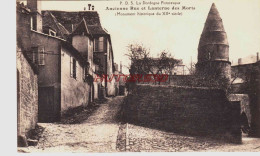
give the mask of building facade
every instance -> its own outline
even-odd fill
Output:
[[[17,33],[16,57],[16,63],[17,85],[17,130],[18,142],[18,146],[27,146],[26,139],[30,137],[29,134],[30,130],[34,129],[38,120],[38,68],[32,61],[28,55],[27,51],[23,45],[23,40],[21,39],[20,32]],[[17,6],[17,30],[23,30],[22,24],[26,23],[27,15],[29,14],[29,10],[23,5],[19,4]],[[27,35],[24,39],[26,40]]]
[[[113,74],[113,55],[111,39],[108,39],[109,34],[106,34],[101,41],[95,44],[95,39],[93,32],[95,32],[97,27],[100,27],[105,32],[101,26],[98,14],[96,11],[75,12],[58,12],[59,13],[64,13],[68,16],[79,15],[77,14],[87,15],[78,18],[74,21],[69,19],[70,23],[57,14],[57,12],[45,11],[41,11],[41,2],[36,0],[28,0],[26,6],[17,3],[17,6],[23,6],[23,9],[17,9],[17,40],[19,41],[20,45],[33,66],[37,67],[37,91],[36,102],[37,110],[33,111],[34,113],[38,114],[36,122],[52,122],[59,121],[62,115],[69,109],[81,106],[85,107],[96,99],[102,98],[102,95],[115,95],[115,86],[113,82],[99,81],[93,82],[95,76],[104,73]],[[104,45],[103,50],[109,53],[103,53],[104,58],[103,62],[95,58],[95,45]],[[97,22],[98,26],[89,26],[93,20]],[[105,88],[102,93],[102,87]]]

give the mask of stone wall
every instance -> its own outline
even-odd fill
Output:
[[[228,98],[229,98],[229,101],[238,101],[240,102],[241,110],[241,114],[244,113],[245,113],[248,120],[249,126],[251,123],[251,114],[249,100],[249,96],[246,94],[230,94]]]
[[[237,86],[232,86],[235,92],[237,93],[244,94],[248,94],[249,98],[251,118],[251,129],[250,135],[260,137],[260,88],[260,61],[258,61],[258,62],[250,64],[246,64],[234,66],[232,66],[232,71],[234,76],[235,75],[239,78],[243,80],[243,83],[237,84],[236,83]],[[236,91],[234,88],[236,87]]]
[[[129,122],[144,126],[156,128],[174,132],[192,135],[208,136],[220,139],[224,138],[226,140],[237,143],[241,142],[241,134],[239,122],[240,108],[239,102],[230,103],[226,97],[224,91],[218,89],[198,88],[194,88],[170,86],[148,85],[136,85],[127,97],[124,107],[124,118]]]
[[[37,115],[38,117],[38,82],[37,84],[38,79],[37,75],[33,70],[28,61],[23,54],[20,48],[16,49],[18,51],[16,55],[17,59],[17,111],[18,119],[17,117],[18,123],[18,136],[27,136],[28,138],[27,133],[32,129],[34,129],[36,124],[38,120]]]

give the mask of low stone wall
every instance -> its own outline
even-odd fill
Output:
[[[181,87],[173,86],[145,85],[136,85],[127,97],[124,107],[124,117],[127,122],[149,127],[161,129],[168,131],[170,131],[192,135],[207,136],[213,137],[219,139],[224,139],[236,143],[241,143],[241,133],[239,121],[240,110],[240,106],[239,102],[229,102],[223,90],[218,89],[198,88]]]

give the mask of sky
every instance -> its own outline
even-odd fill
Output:
[[[121,60],[124,67],[128,66],[130,62],[125,55],[127,52],[127,45],[134,43],[142,44],[150,49],[152,57],[156,57],[162,50],[168,50],[176,59],[182,59],[184,64],[188,66],[191,62],[196,63],[197,61],[197,49],[199,41],[208,13],[213,2],[214,2],[218,10],[223,21],[224,27],[226,31],[230,48],[229,47],[230,61],[237,62],[237,59],[245,57],[249,55],[256,55],[260,50],[260,0],[207,0],[172,0],[174,2],[181,2],[181,6],[190,6],[195,7],[195,10],[183,12],[183,16],[115,16],[115,11],[104,10],[108,7],[120,6],[120,1],[89,1],[85,0],[81,1],[77,0],[78,1],[42,1],[42,10],[82,11],[90,4],[94,5],[100,16],[102,26],[111,34],[114,54],[114,60],[118,65]],[[123,68],[124,73],[128,71],[128,68]]]

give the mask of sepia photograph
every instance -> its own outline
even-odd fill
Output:
[[[260,46],[260,0],[131,0],[16,0],[16,59],[16,88],[17,128],[16,147],[17,153],[74,153],[165,152],[260,152],[260,62],[259,58]]]

